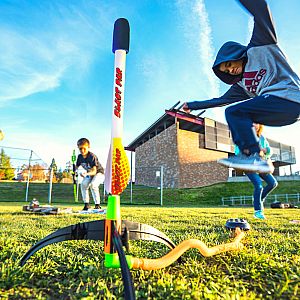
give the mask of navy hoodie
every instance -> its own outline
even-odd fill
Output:
[[[233,86],[221,97],[211,99],[225,99],[229,103],[239,100],[244,100],[252,98],[259,95],[273,95],[294,102],[300,103],[300,82],[299,78],[289,65],[285,56],[277,44],[277,39],[271,14],[268,6],[265,0],[238,0],[254,17],[254,27],[251,39],[248,45],[244,46],[236,42],[230,41],[224,44],[218,52],[212,68],[217,77],[224,82]],[[222,62],[239,60],[244,59],[244,66],[243,73],[239,75],[233,75],[220,71],[219,67]],[[201,100],[187,103],[189,109],[195,110],[201,108]]]

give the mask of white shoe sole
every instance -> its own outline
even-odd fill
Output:
[[[218,160],[217,162],[222,165],[228,167],[245,171],[255,172],[260,173],[273,173],[275,167],[270,165],[266,166],[246,164],[234,164],[231,162],[224,160]]]
[[[262,220],[266,220],[266,218],[260,218],[254,215],[254,219]]]

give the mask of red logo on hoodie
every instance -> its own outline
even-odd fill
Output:
[[[243,75],[243,77],[247,90],[253,93],[256,93],[258,85],[263,78],[266,73],[266,69],[260,69],[260,71],[245,72]]]

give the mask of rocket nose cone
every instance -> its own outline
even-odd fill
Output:
[[[127,19],[123,18],[120,18],[115,21],[113,35],[113,41],[112,50],[114,54],[116,50],[125,50],[127,54],[129,51],[130,31],[129,23]]]

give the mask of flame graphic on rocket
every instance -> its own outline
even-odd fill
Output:
[[[122,143],[123,131],[124,94],[125,80],[125,75],[126,55],[129,51],[129,36],[130,30],[128,21],[123,18],[115,20],[113,36],[113,45],[112,50],[115,55],[114,68],[114,81],[113,92],[112,115],[112,119],[111,142],[105,172],[105,179],[104,183],[106,192],[113,195],[117,195],[121,194],[128,184],[130,173],[129,162]]]

